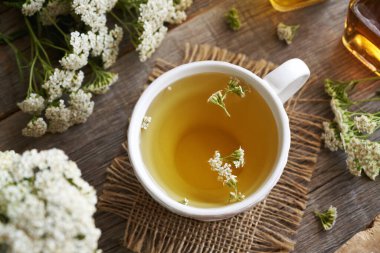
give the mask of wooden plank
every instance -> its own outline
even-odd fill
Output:
[[[27,120],[26,116],[19,112],[13,114],[0,122],[0,150],[14,149],[20,152],[32,148],[44,149],[55,147],[63,149],[82,169],[84,178],[99,190],[104,179],[105,169],[112,159],[123,152],[120,145],[125,138],[126,127],[131,111],[154,61],[158,56],[174,63],[181,63],[185,42],[198,43],[208,43],[246,54],[252,57],[269,59],[276,63],[280,63],[292,57],[299,57],[308,64],[312,72],[311,82],[305,92],[306,97],[327,99],[323,92],[323,79],[327,77],[343,79],[356,78],[369,76],[370,72],[348,53],[340,41],[348,1],[328,1],[322,4],[294,12],[282,13],[274,11],[267,0],[250,1],[246,0],[238,1],[229,0],[204,2],[195,0],[195,6],[200,6],[186,23],[172,29],[161,47],[151,60],[145,63],[140,63],[135,53],[122,54],[116,66],[111,70],[119,72],[120,80],[108,94],[96,98],[96,108],[94,113],[86,124],[77,126],[60,135],[49,135],[37,140],[21,137],[20,131]],[[343,155],[325,152],[320,155],[317,169],[310,187],[310,201],[300,230],[297,236],[296,252],[331,252],[370,222],[380,210],[380,203],[378,194],[380,187],[377,182],[371,182],[365,178],[354,178],[346,172]],[[119,246],[124,226],[122,220],[111,214],[97,214],[96,220],[103,233],[99,246],[107,252],[124,252]],[[315,208],[326,208],[331,204],[336,205],[340,215],[336,227],[328,233],[322,232],[320,226],[313,217],[312,212]],[[286,46],[276,38],[275,27],[279,21],[291,24],[301,23],[300,32],[291,46]],[[16,82],[11,80],[13,74],[3,74],[0,69],[0,75],[4,80],[2,87],[7,87],[0,94],[0,112],[4,111],[2,106],[17,102],[20,91],[11,91]],[[223,16],[226,10],[233,4],[240,10],[243,22],[243,28],[238,33],[229,31],[224,24]],[[301,104],[298,109],[331,117],[327,104]],[[362,95],[371,95],[376,88],[364,83],[361,87]],[[0,56],[0,65],[2,70],[5,62],[11,61],[11,56],[4,57],[2,52]],[[13,71],[15,67],[10,67],[6,64],[8,71]],[[2,101],[10,96],[12,100]]]

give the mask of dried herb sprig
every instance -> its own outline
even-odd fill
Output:
[[[301,25],[287,25],[281,22],[281,23],[278,24],[277,29],[277,33],[279,40],[281,40],[285,41],[288,45],[291,44],[300,26]]]
[[[323,211],[325,212],[314,211],[315,216],[319,218],[323,227],[326,231],[331,229],[335,224],[337,217],[337,208],[332,206],[331,206],[327,209],[329,210]]]
[[[214,93],[209,97],[207,101],[220,107],[224,110],[228,117],[230,117],[231,116],[227,109],[224,101],[229,93],[233,93],[237,95],[242,98],[245,97],[245,92],[244,88],[240,85],[240,81],[239,80],[235,78],[231,78],[229,81],[227,86],[225,90],[220,90]]]
[[[234,7],[232,7],[225,15],[226,22],[229,28],[234,31],[238,31],[241,27],[241,23],[239,14],[238,10]]]

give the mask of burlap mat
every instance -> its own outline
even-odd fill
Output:
[[[114,159],[107,171],[107,177],[99,203],[99,210],[115,213],[126,220],[126,225],[123,245],[134,252],[158,252],[162,253],[193,252],[287,252],[293,250],[295,243],[294,236],[300,223],[307,203],[308,183],[310,181],[320,148],[321,118],[300,112],[295,111],[297,101],[302,101],[302,91],[297,94],[296,98],[287,102],[286,107],[290,120],[292,139],[291,149],[288,163],[280,180],[267,198],[249,211],[229,219],[215,222],[202,222],[178,216],[168,211],[155,202],[143,189],[135,177],[126,152],[121,156]],[[263,60],[253,60],[242,54],[236,54],[223,49],[206,45],[186,45],[185,55],[183,63],[205,60],[227,61],[242,66],[262,77],[276,67],[273,63]],[[163,73],[175,66],[160,59],[149,77],[149,83]],[[127,148],[126,140],[122,147]]]

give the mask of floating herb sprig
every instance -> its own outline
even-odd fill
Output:
[[[236,150],[228,156],[222,158],[219,151],[215,151],[214,156],[208,160],[212,171],[218,172],[218,181],[222,182],[226,186],[232,189],[229,198],[229,202],[237,202],[243,200],[246,196],[239,191],[238,190],[238,183],[237,176],[232,174],[232,164],[234,164],[235,168],[239,168],[244,166],[245,162],[244,157],[244,151],[241,147]]]
[[[226,86],[225,90],[220,90],[214,93],[209,97],[207,101],[220,107],[224,110],[228,117],[230,117],[231,116],[226,107],[225,102],[226,98],[229,93],[233,93],[237,95],[242,98],[245,97],[245,92],[244,88],[240,85],[240,81],[239,80],[235,78],[231,78],[228,83],[227,88]]]

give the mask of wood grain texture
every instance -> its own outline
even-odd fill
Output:
[[[23,98],[25,87],[18,82],[17,71],[10,49],[0,46],[0,75],[1,79],[0,110],[0,150],[13,149],[19,152],[32,148],[45,149],[55,147],[62,149],[79,165],[85,178],[100,191],[105,175],[105,169],[113,158],[121,154],[122,150],[120,145],[125,138],[127,121],[153,64],[155,58],[160,57],[174,63],[181,63],[185,42],[196,43],[206,43],[246,54],[254,58],[266,58],[278,64],[292,57],[300,57],[310,66],[312,76],[308,86],[303,92],[308,98],[327,99],[323,91],[323,79],[327,77],[341,79],[349,79],[369,76],[370,72],[352,56],[343,46],[341,41],[348,0],[338,1],[331,0],[315,6],[292,12],[284,13],[275,12],[267,0],[210,0],[206,1],[195,0],[187,22],[171,30],[162,45],[153,58],[145,63],[139,63],[136,53],[123,49],[117,64],[111,69],[120,73],[120,80],[107,94],[96,98],[95,111],[86,124],[75,126],[62,135],[47,135],[40,139],[23,138],[19,133],[29,118],[17,110],[15,103]],[[375,183],[366,178],[356,178],[350,175],[345,168],[345,158],[343,154],[324,151],[320,155],[317,167],[310,185],[310,199],[301,227],[298,232],[295,252],[333,252],[354,234],[366,227],[380,211],[379,178]],[[124,228],[122,220],[111,214],[98,213],[95,220],[103,233],[99,244],[106,252],[126,252],[120,246]],[[330,232],[324,232],[312,213],[315,208],[326,208],[331,204],[337,206],[339,215],[336,226]],[[281,21],[290,24],[302,24],[299,33],[290,47],[276,39],[275,26]],[[239,32],[231,32],[225,26],[223,16],[227,9],[233,4],[240,10],[243,26]],[[315,103],[311,104],[299,103],[299,110],[318,114],[331,119],[331,113],[327,103]],[[0,9],[0,29],[10,29],[18,23],[12,18],[15,14],[4,9]],[[358,96],[372,95],[379,86],[364,84],[359,87]],[[25,41],[21,40],[16,42],[22,47],[27,48]],[[372,106],[379,108],[379,103]]]

